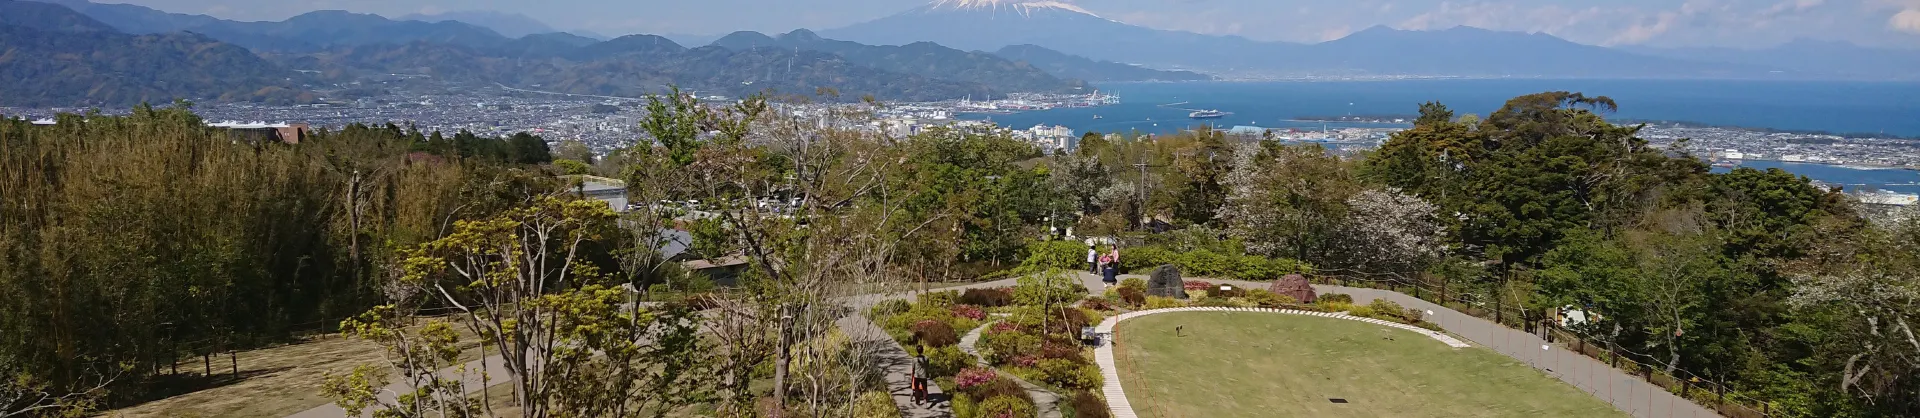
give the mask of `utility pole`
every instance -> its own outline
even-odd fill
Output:
[[[1142,153],[1137,160],[1138,162],[1132,165],[1139,170],[1139,177],[1137,178],[1136,191],[1137,200],[1136,209],[1140,215],[1135,219],[1144,227],[1147,223],[1148,213],[1146,209],[1148,195],[1147,184],[1148,178],[1147,169],[1150,167],[1163,167],[1166,165],[1156,165],[1148,164],[1146,151],[1142,151]]]

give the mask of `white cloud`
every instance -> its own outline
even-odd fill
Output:
[[[1910,8],[1901,11],[1893,16],[1889,21],[1889,27],[1895,30],[1915,34],[1920,34],[1920,8]]]
[[[1600,44],[1607,46],[1641,44],[1672,29],[1674,24],[1682,15],[1677,12],[1662,12],[1653,19],[1651,23],[1641,23],[1635,24],[1618,33]]]

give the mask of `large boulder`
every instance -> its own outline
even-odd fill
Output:
[[[1288,296],[1301,303],[1312,303],[1318,298],[1308,279],[1298,274],[1289,274],[1271,284],[1269,290],[1274,294]]]
[[[1160,266],[1152,272],[1147,283],[1146,295],[1181,299],[1189,298],[1185,291],[1185,286],[1178,268],[1170,264]]]

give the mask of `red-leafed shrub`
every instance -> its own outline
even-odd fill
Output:
[[[951,306],[951,311],[956,316],[968,318],[978,321],[986,318],[987,314],[984,310],[977,306],[965,304]]]
[[[1022,367],[1035,367],[1040,361],[1040,357],[1033,355],[1020,355],[1014,357],[1011,361],[1011,365]]]
[[[958,298],[958,303],[987,307],[999,307],[1011,305],[1013,300],[1013,295],[1011,289],[994,288],[992,289],[969,289],[964,291]]]
[[[1025,399],[1026,391],[1013,381],[1004,377],[996,376],[990,380],[967,388],[962,391],[970,397],[990,399],[1001,396],[1011,396]]]
[[[990,333],[995,333],[1018,332],[1020,327],[1016,324],[1009,322],[998,322],[991,326],[987,332]]]
[[[1215,285],[1209,282],[1197,280],[1188,280],[1183,282],[1184,289],[1190,291],[1198,290],[1211,291],[1216,289]]]
[[[913,327],[913,335],[919,343],[928,347],[936,348],[956,345],[959,341],[957,333],[948,325],[942,322],[930,320],[926,320],[916,323]]]
[[[1075,345],[1063,344],[1050,341],[1043,344],[1039,353],[1038,357],[1043,360],[1050,359],[1059,359],[1071,361],[1077,364],[1090,364],[1083,355],[1081,348]]]
[[[955,380],[957,389],[963,392],[968,391],[973,388],[987,383],[998,378],[998,374],[990,368],[969,368],[963,370],[956,375]]]

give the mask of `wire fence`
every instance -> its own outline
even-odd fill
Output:
[[[1486,309],[1486,303],[1463,300],[1444,290],[1402,282],[1349,282],[1341,280],[1322,280],[1322,284],[1344,287],[1333,289],[1354,295],[1356,302],[1373,298],[1384,299],[1429,312],[1429,320],[1452,332],[1525,362],[1637,416],[1661,417],[1710,415],[1742,418],[1775,416],[1771,403],[1742,393],[1733,387],[1661,361],[1653,355],[1633,351],[1563,327],[1554,320],[1529,321],[1523,310],[1495,303],[1496,309]]]
[[[1136,361],[1126,353],[1116,332],[1108,340],[1114,355],[1117,371],[1116,375],[1121,376],[1123,392],[1126,387],[1125,382],[1132,382],[1136,383],[1137,392],[1144,396],[1135,396],[1129,395],[1127,400],[1133,407],[1135,414],[1141,416],[1152,416],[1162,418],[1179,418],[1167,409],[1165,400],[1161,399],[1151,386],[1150,379],[1146,379]],[[1131,402],[1137,398],[1144,400],[1145,408],[1139,403]]]

